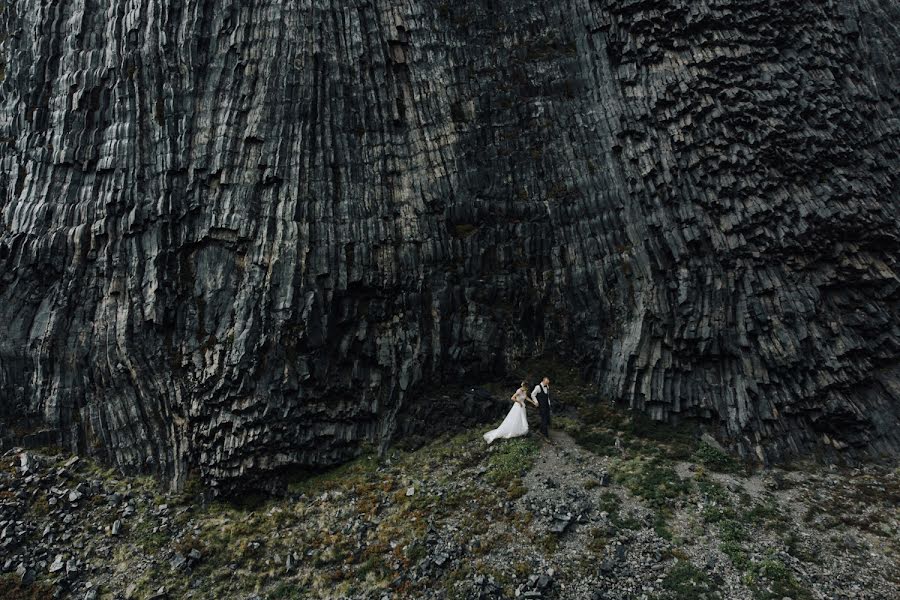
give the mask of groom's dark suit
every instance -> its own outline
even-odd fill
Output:
[[[535,396],[538,402],[538,406],[540,418],[540,430],[543,435],[549,437],[550,413],[549,388],[545,390],[541,384],[536,387],[537,392]]]

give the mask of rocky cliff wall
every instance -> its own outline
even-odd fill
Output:
[[[437,383],[489,376],[538,353],[572,357],[607,394],[659,419],[703,417],[734,450],[773,459],[815,448],[881,453],[900,448],[900,341],[897,192],[900,68],[900,8],[890,0],[811,1],[665,0],[446,2],[442,1],[82,1],[42,3],[9,1],[0,16],[4,68],[0,94],[0,412],[19,431],[44,428],[63,445],[102,456],[124,470],[157,472],[176,486],[195,467],[210,481],[228,483],[290,465],[333,463],[356,453],[360,443],[390,440],[400,412]]]

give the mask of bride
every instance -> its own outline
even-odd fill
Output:
[[[499,438],[511,438],[525,435],[528,431],[528,425],[525,406],[525,402],[527,398],[526,384],[523,382],[520,387],[511,398],[514,404],[509,412],[499,427],[484,434],[483,437],[488,444]]]

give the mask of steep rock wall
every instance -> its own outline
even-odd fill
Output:
[[[3,79],[0,90],[0,416],[23,431],[41,427],[65,445],[104,456],[124,470],[155,472],[177,486],[192,468],[225,485],[289,465],[331,464],[357,453],[360,442],[385,442],[396,431],[398,413],[435,385],[498,373],[521,359],[543,353],[572,357],[606,393],[662,420],[701,416],[738,452],[772,459],[816,448],[882,453],[900,448],[900,342],[897,197],[899,9],[891,0],[824,2],[709,0],[512,1],[111,1],[36,3],[17,0],[1,12]]]

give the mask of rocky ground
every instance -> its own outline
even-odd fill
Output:
[[[480,429],[438,439],[418,448],[397,448],[382,456],[367,455],[330,472],[294,474],[284,494],[274,498],[246,496],[228,501],[207,499],[198,483],[179,495],[163,495],[150,479],[121,477],[90,462],[52,450],[8,450],[0,462],[0,598],[353,598],[368,599],[429,598],[690,599],[886,599],[900,597],[900,471],[896,465],[823,466],[812,462],[752,471],[725,455],[693,429],[655,425],[591,398],[586,389],[574,384],[556,389],[557,418],[551,444],[533,436],[484,445]]]

